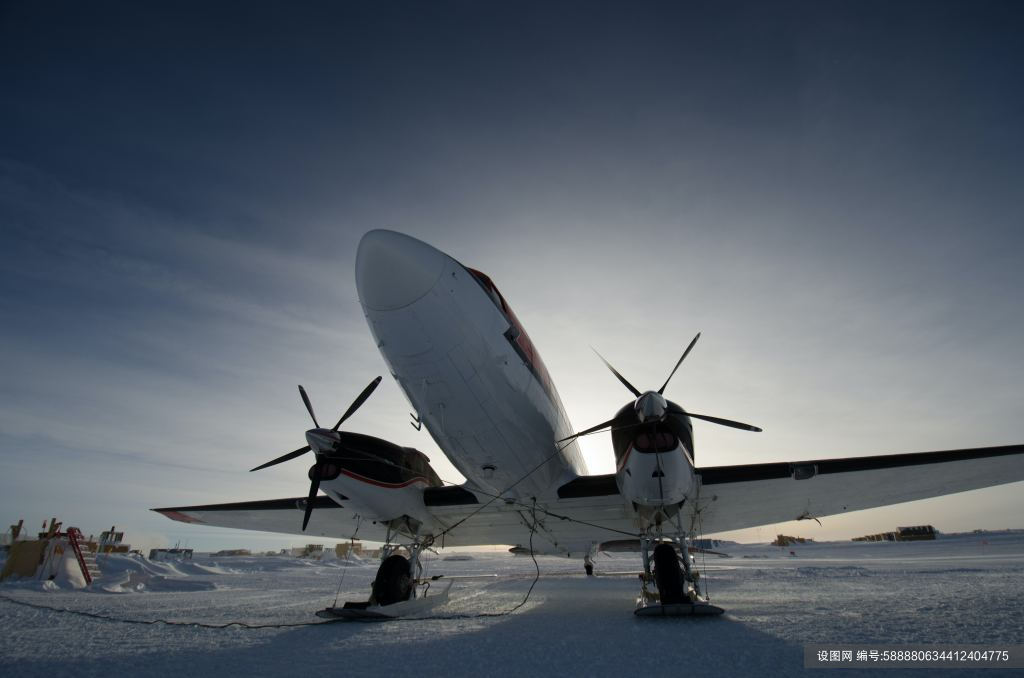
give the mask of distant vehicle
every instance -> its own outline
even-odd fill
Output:
[[[170,548],[164,549],[151,549],[149,555],[149,560],[161,562],[174,562],[179,561],[192,560],[193,556],[193,549],[181,548]]]
[[[594,555],[602,542],[627,538],[640,540],[644,569],[637,614],[715,614],[722,610],[705,602],[688,548],[694,536],[800,519],[808,519],[1024,480],[1024,445],[837,459],[698,467],[695,462],[693,419],[756,433],[761,428],[732,420],[689,411],[664,396],[671,379],[698,340],[696,335],[659,389],[640,390],[606,362],[607,367],[633,397],[610,419],[575,433],[537,349],[492,279],[420,241],[392,231],[375,230],[362,237],[356,259],[356,286],[371,332],[391,373],[414,408],[413,426],[425,428],[467,481],[458,487],[444,484],[422,452],[367,435],[339,430],[380,383],[380,376],[369,384],[331,428],[321,427],[304,388],[298,390],[315,426],[305,433],[306,445],[252,470],[264,469],[313,451],[308,497],[155,509],[173,520],[225,527],[385,542],[369,606],[383,608],[415,598],[420,554],[426,547],[512,544],[529,551],[580,557]],[[601,431],[610,431],[618,470],[608,475],[589,475],[576,438]],[[637,290],[638,311],[650,315],[655,333],[659,315],[683,308],[678,296],[648,298],[641,278]],[[647,351],[643,335],[637,337],[637,351]]]

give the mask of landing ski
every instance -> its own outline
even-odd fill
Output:
[[[385,621],[393,619],[418,616],[448,602],[449,598],[449,591],[453,583],[449,583],[444,589],[433,595],[416,598],[385,606],[373,605],[366,603],[347,603],[342,607],[332,607],[316,612],[317,616],[324,619],[337,620]]]
[[[724,609],[706,602],[699,601],[690,603],[660,604],[652,604],[636,608],[635,615],[645,617],[659,617],[708,616],[715,616],[724,613]]]

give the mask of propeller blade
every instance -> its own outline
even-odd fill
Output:
[[[341,424],[346,420],[362,405],[378,386],[383,377],[378,376],[365,388],[345,412],[331,430],[337,431]]]
[[[606,366],[616,377],[621,383],[637,397],[641,397],[641,392],[637,389],[627,380],[613,367],[593,347],[591,347],[594,352],[602,361]]]
[[[740,422],[706,415],[697,414],[690,412],[686,412],[687,416],[717,424],[730,427],[753,432],[762,432],[761,428]]]
[[[556,443],[560,443],[570,441],[581,436],[584,436],[601,430],[602,429],[613,426],[616,420],[612,419],[587,429],[575,433],[565,438],[556,441]]]
[[[321,464],[318,462],[313,469],[313,477],[309,493],[306,504],[302,527],[302,530],[305,531],[311,516],[311,515],[318,492],[321,478]]]
[[[298,388],[302,399],[304,403],[306,408],[314,422],[316,428],[320,428],[318,422],[314,413],[313,408],[305,390],[302,385],[299,385]]]
[[[312,449],[308,445],[294,451],[252,469],[249,470],[251,472],[263,469],[298,457]]]
[[[701,335],[699,331],[690,343],[675,366],[663,385],[658,391],[658,393],[663,395],[666,388],[669,382],[681,364],[685,359],[692,349]]]
[[[615,424],[617,420],[613,419],[597,425],[557,441],[555,443],[560,443],[573,440],[573,439],[599,432],[604,429],[609,428],[613,431],[629,428],[642,425],[641,422],[632,422],[617,426]]]

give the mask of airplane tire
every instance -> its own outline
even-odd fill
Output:
[[[411,594],[413,583],[410,574],[409,560],[401,555],[396,554],[388,557],[381,563],[372,586],[373,597],[378,605],[387,605],[408,600]]]
[[[684,595],[682,570],[674,546],[665,542],[656,546],[653,553],[654,567],[654,574],[660,597],[662,605],[688,602]]]

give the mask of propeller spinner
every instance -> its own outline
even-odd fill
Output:
[[[308,524],[319,488],[326,456],[333,451],[336,443],[340,441],[339,427],[360,408],[381,382],[382,377],[378,376],[368,384],[331,429],[325,429],[320,427],[309,398],[303,386],[298,386],[301,398],[316,427],[306,432],[307,445],[254,468],[250,472],[267,468],[301,456],[308,452],[313,451],[316,457],[316,462],[311,471],[311,484],[305,507],[302,529],[305,530]]]

